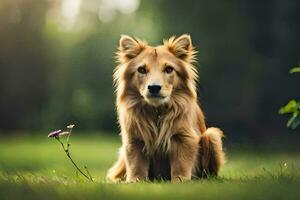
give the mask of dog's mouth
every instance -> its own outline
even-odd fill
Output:
[[[145,99],[147,103],[154,106],[158,106],[167,102],[169,98],[167,97],[169,96],[155,95],[149,95],[151,94],[147,95]]]
[[[167,97],[157,94],[159,95],[157,95],[149,94],[148,96],[147,94],[147,98],[150,99],[163,99]]]

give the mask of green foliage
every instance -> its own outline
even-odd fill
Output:
[[[287,123],[287,127],[290,128],[294,129],[298,126],[300,125],[300,102],[294,99],[292,100],[291,100],[284,106],[280,108],[279,113],[280,114],[291,114],[291,116]],[[300,67],[296,67],[294,68],[293,68],[288,72],[293,73],[299,73],[300,71]]]
[[[291,114],[291,116],[287,123],[287,127],[294,129],[299,125],[300,125],[300,114],[299,116],[300,110],[300,101],[297,101],[293,99],[294,100],[289,101],[286,105],[281,108],[280,107],[279,114]]]
[[[292,68],[290,71],[290,73],[300,73],[300,67],[294,67],[296,68]]]
[[[297,103],[297,101],[293,99],[294,100],[291,100],[283,107],[279,110],[280,115],[281,114],[292,113],[297,112],[300,107],[299,107],[300,105],[298,101]]]

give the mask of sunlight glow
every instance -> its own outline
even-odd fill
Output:
[[[134,12],[138,9],[139,5],[139,0],[115,0],[115,1],[118,6],[119,11],[120,11],[125,14],[129,14]]]
[[[138,8],[140,4],[140,0],[102,0],[100,6],[99,5],[98,15],[99,19],[103,22],[110,22],[115,18],[116,14],[117,10],[118,11],[124,14],[129,14],[135,12]]]
[[[62,14],[65,19],[67,28],[72,28],[76,20],[76,18],[80,12],[80,10],[81,0],[64,0],[62,1],[61,10]]]

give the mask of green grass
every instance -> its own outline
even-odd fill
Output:
[[[158,182],[154,183],[118,184],[110,184],[105,182],[105,174],[107,170],[117,158],[117,150],[120,144],[118,137],[112,137],[101,134],[86,134],[76,132],[71,139],[71,152],[75,160],[81,165],[88,165],[91,173],[95,179],[94,184],[75,174],[74,168],[66,158],[59,144],[54,139],[50,139],[44,136],[28,136],[0,137],[0,199],[119,199],[229,199],[273,199],[300,199],[300,151],[287,152],[269,149],[268,151],[251,150],[231,147],[227,149],[228,161],[221,171],[220,177],[190,182],[175,184]]]

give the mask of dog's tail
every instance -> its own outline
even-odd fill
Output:
[[[117,161],[109,170],[107,174],[106,178],[108,181],[117,182],[121,181],[125,179],[126,171],[125,162],[122,149],[120,149],[119,156],[119,157]]]
[[[222,138],[224,137],[223,133],[220,129],[212,127],[206,130],[201,136],[199,144],[199,150],[197,171],[197,175],[198,177],[202,177],[217,176],[219,172],[220,167],[224,164],[225,160],[225,154],[223,150],[222,143]]]

